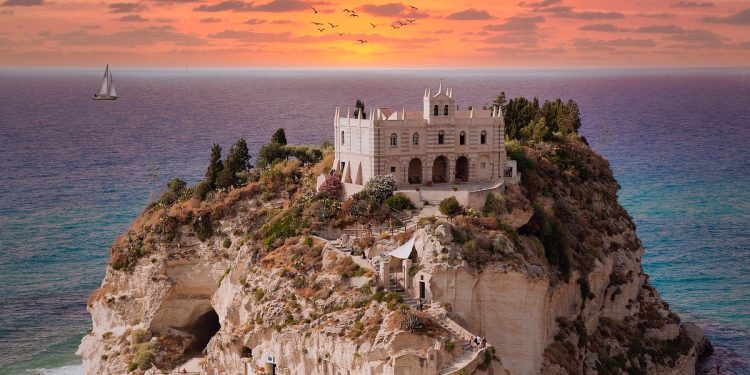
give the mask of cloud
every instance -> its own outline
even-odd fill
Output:
[[[635,17],[650,18],[671,18],[675,17],[675,14],[671,13],[663,12],[660,12],[656,13],[638,13],[634,15]]]
[[[495,18],[486,11],[473,8],[451,14],[444,18],[455,20],[487,20]]]
[[[542,1],[527,3],[523,2],[523,1],[519,3],[519,7],[520,6],[531,8],[539,8],[548,7],[563,2],[560,0],[542,0]]]
[[[261,42],[276,42],[287,41],[292,38],[291,32],[275,33],[259,33],[247,30],[240,30],[226,29],[226,30],[208,35],[209,38],[216,39],[228,39],[237,40],[254,43]]]
[[[262,4],[257,6],[252,2],[240,0],[226,0],[218,3],[209,5],[205,4],[194,8],[194,11],[203,12],[219,12],[223,11],[242,12],[251,12],[255,11],[262,12],[285,12],[309,9],[309,4],[305,2],[297,0],[274,0],[268,3]]]
[[[487,25],[482,29],[492,31],[522,31],[526,32],[530,31],[534,31],[538,29],[538,24],[544,22],[544,17],[540,16],[513,16],[506,18],[505,22],[501,24]]]
[[[578,28],[578,30],[585,31],[608,32],[619,32],[628,31],[628,29],[625,29],[612,24],[591,24],[589,25],[585,25]]]
[[[206,43],[204,40],[193,35],[179,33],[171,26],[163,25],[165,26],[151,26],[137,29],[121,31],[109,34],[103,33],[90,33],[84,30],[74,31],[51,36],[48,40],[53,40],[63,45],[72,46],[110,46],[135,47],[151,45],[162,43],[174,43],[196,45],[201,45]]]
[[[687,46],[697,46],[705,48],[718,48],[727,46],[726,43],[726,39],[712,31],[708,30],[692,29],[694,30],[682,30],[681,32],[668,36],[666,39],[677,42],[683,42]]]
[[[253,18],[244,22],[244,24],[253,25],[257,25],[262,24],[266,22],[266,20],[254,18]]]
[[[198,21],[201,23],[217,23],[222,21],[222,19],[221,18],[211,17],[206,17],[208,18],[203,18]]]
[[[388,17],[399,17],[420,18],[424,18],[428,17],[428,14],[424,12],[420,12],[403,3],[388,3],[380,5],[370,4],[361,6],[360,8],[362,12],[377,16]]]
[[[750,8],[747,8],[732,15],[725,17],[704,17],[702,22],[711,23],[718,23],[738,25],[750,25]]]
[[[137,12],[145,9],[147,7],[140,3],[129,3],[121,2],[119,3],[112,3],[108,5],[109,11],[111,13],[126,13]]]
[[[655,45],[654,41],[650,39],[632,39],[628,38],[608,40],[594,40],[586,38],[574,39],[573,43],[576,48],[581,50],[598,51],[611,51],[620,48],[626,48],[630,47],[643,48],[656,46]]]
[[[562,6],[552,7],[539,9],[539,12],[546,13],[557,17],[566,18],[587,20],[606,19],[620,19],[624,18],[624,14],[617,12],[606,12],[585,10],[583,11],[575,11],[572,7]]]
[[[188,3],[203,2],[203,0],[150,0],[153,2],[161,4],[173,4]]]
[[[650,26],[643,26],[639,27],[634,30],[635,32],[644,33],[650,33],[671,34],[678,34],[687,31],[681,27],[674,25],[652,25]]]
[[[144,22],[148,21],[148,19],[143,17],[142,16],[137,14],[132,14],[134,15],[129,15],[123,16],[117,19],[117,21],[124,22]]]
[[[279,25],[284,25],[296,23],[294,21],[290,20],[274,20],[270,22],[270,24]]]
[[[673,7],[682,8],[705,8],[714,7],[714,4],[711,2],[686,1],[685,1],[680,1],[672,5]]]
[[[43,0],[7,0],[0,4],[0,6],[8,7],[13,6],[40,6],[45,4]]]

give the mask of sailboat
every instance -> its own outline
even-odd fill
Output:
[[[101,87],[99,93],[94,95],[92,99],[95,100],[116,100],[117,96],[111,72],[109,70],[108,64],[105,69],[104,75],[102,80]]]

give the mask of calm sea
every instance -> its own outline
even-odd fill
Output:
[[[644,267],[661,294],[681,316],[705,327],[718,352],[713,360],[738,374],[750,374],[750,110],[750,70],[533,71],[121,71],[114,67],[114,76],[120,98],[112,103],[89,100],[99,87],[101,70],[37,71],[0,71],[0,374],[80,373],[80,362],[74,354],[81,337],[92,324],[85,308],[87,296],[101,283],[110,242],[138,215],[151,195],[157,194],[168,179],[177,176],[194,183],[203,175],[211,144],[218,141],[226,150],[237,137],[245,137],[255,152],[278,127],[285,127],[290,143],[318,143],[331,137],[334,106],[352,106],[358,97],[369,107],[421,108],[424,87],[436,88],[440,79],[453,90],[460,106],[487,104],[501,89],[510,95],[573,98],[581,105],[584,134],[609,161],[621,186],[620,201],[634,218],[646,251]]]

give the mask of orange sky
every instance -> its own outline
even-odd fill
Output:
[[[75,0],[0,0],[0,66],[10,67],[29,66],[56,67],[100,66],[106,63],[119,67],[277,67],[551,67],[748,66],[750,61],[750,1],[654,0],[649,1],[533,0],[506,2],[453,0],[444,2],[413,0],[407,2],[268,0],[125,0],[119,1]],[[358,17],[351,17],[345,8],[354,10]]]

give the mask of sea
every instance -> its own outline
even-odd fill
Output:
[[[83,368],[75,352],[82,336],[92,328],[86,308],[87,297],[101,284],[111,243],[174,176],[195,184],[203,176],[213,142],[227,149],[242,136],[255,154],[277,128],[284,128],[291,144],[316,144],[332,139],[335,106],[352,107],[358,98],[369,108],[420,109],[425,88],[450,87],[460,107],[485,105],[503,90],[509,96],[573,99],[579,103],[583,123],[581,130],[593,148],[607,158],[621,187],[618,199],[637,223],[637,232],[646,250],[643,265],[657,291],[683,319],[704,326],[716,351],[707,364],[714,370],[718,364],[724,374],[750,374],[750,69],[729,69],[401,70],[122,70],[111,67],[119,98],[115,101],[91,101],[100,86],[103,69],[34,70],[0,69],[0,374],[80,374]]]

